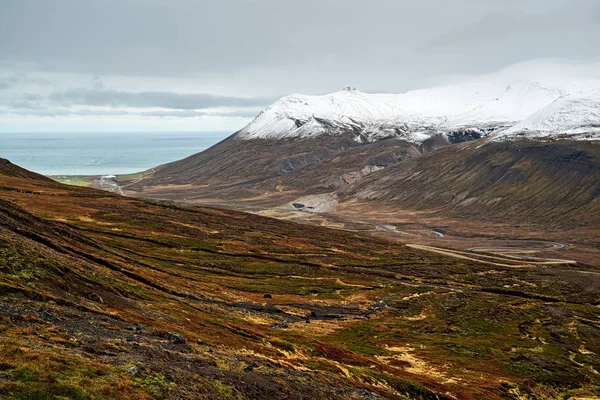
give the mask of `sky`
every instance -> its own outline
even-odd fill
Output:
[[[531,79],[539,75],[600,74],[600,0],[179,0],[0,0],[0,132],[115,131],[235,131],[246,124],[259,112],[281,96],[291,93],[322,94],[353,86],[364,92],[398,93],[420,88],[457,83],[495,73],[522,74]]]

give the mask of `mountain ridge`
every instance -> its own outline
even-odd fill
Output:
[[[595,89],[584,92],[560,97],[547,106],[521,122],[495,135],[494,140],[498,140],[527,137],[532,138],[566,137],[581,140],[587,140],[600,139],[600,89]]]
[[[449,134],[455,131],[477,131],[482,137],[515,125],[525,120],[559,99],[569,95],[582,96],[582,92],[590,91],[590,81],[549,84],[544,84],[531,80],[510,80],[492,79],[487,81],[416,90],[400,94],[367,94],[354,89],[348,89],[320,96],[294,94],[283,97],[260,113],[253,121],[233,135],[243,140],[258,139],[311,138],[326,135],[338,135],[344,132],[354,132],[357,142],[370,142],[384,138],[395,137],[418,145],[435,134]],[[593,88],[600,89],[600,81],[592,81]]]
[[[559,139],[600,139],[600,130],[592,127],[600,124],[600,117],[595,107],[600,104],[600,89],[589,90],[596,85],[600,88],[600,81],[576,80],[568,82],[542,83],[532,80],[495,78],[466,84],[419,90],[401,94],[366,94],[351,88],[324,96],[290,95],[282,98],[259,114],[253,122],[211,148],[182,160],[160,166],[146,173],[144,178],[125,186],[126,193],[138,197],[164,198],[192,202],[206,200],[258,199],[266,196],[286,202],[295,196],[331,192],[355,183],[371,173],[457,143],[479,140],[504,141],[518,139],[538,140]],[[543,126],[546,132],[540,135],[531,129]]]

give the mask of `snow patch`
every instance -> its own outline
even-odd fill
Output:
[[[401,94],[367,94],[349,87],[339,92],[318,96],[294,94],[282,98],[259,114],[253,121],[235,135],[242,139],[263,139],[308,138],[324,135],[338,135],[349,132],[354,133],[356,142],[364,143],[394,137],[419,144],[436,134],[470,130],[481,130],[484,136],[495,130],[520,123],[564,96],[581,94],[592,87],[600,90],[600,80],[573,81],[553,85],[529,80],[509,81],[491,78],[484,82],[480,81],[464,84],[412,91]],[[581,107],[574,107],[575,113]]]
[[[600,89],[597,89],[581,93],[560,97],[551,104],[535,113],[530,117],[508,129],[498,132],[492,140],[510,140],[524,138],[536,138],[561,137],[568,136],[575,139],[586,140],[600,139]]]

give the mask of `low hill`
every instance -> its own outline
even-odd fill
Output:
[[[450,144],[447,138],[438,135],[419,145],[398,139],[390,139],[367,143],[356,143],[351,133],[336,136],[317,138],[268,139],[243,140],[235,135],[208,149],[185,159],[158,167],[144,174],[144,178],[122,187],[127,194],[136,197],[182,200],[192,202],[201,200],[256,199],[273,197],[275,205],[303,194],[336,190],[374,171],[423,154],[436,148]]]
[[[9,177],[13,177],[44,181],[51,181],[51,179],[39,174],[30,171],[20,167],[12,163],[8,160],[0,158],[0,176]]]
[[[599,394],[600,334],[597,306],[600,302],[600,271],[584,265],[550,265],[494,266],[411,249],[396,243],[348,232],[291,223],[238,212],[131,199],[88,188],[69,187],[30,175],[19,179],[0,172],[0,398],[135,399],[247,398],[252,399],[399,399],[554,398],[564,396],[593,397]]]

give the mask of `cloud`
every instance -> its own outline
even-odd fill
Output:
[[[0,0],[0,108],[21,113],[37,109],[41,113],[106,113],[104,118],[111,119],[109,112],[154,113],[190,121],[191,117],[218,108],[236,114],[252,114],[281,95],[295,92],[321,95],[350,85],[366,92],[399,92],[455,82],[456,77],[467,79],[501,70],[511,65],[538,58],[567,59],[588,63],[600,59],[600,48],[594,39],[600,36],[600,2],[596,0],[259,0],[112,0],[93,1],[72,0]],[[22,93],[30,93],[43,98],[27,98]]]
[[[33,93],[12,93],[8,95],[0,96],[0,115],[35,117],[63,117],[67,116],[114,117],[130,116],[154,118],[195,118],[210,117],[233,118],[252,118],[263,108],[275,100],[271,98],[259,97],[249,98],[245,97],[225,96],[203,93],[182,93],[163,91],[131,92],[125,91],[105,90],[101,80],[95,77],[92,81],[93,89],[86,88],[70,89],[65,91],[53,92],[46,95]]]
[[[194,118],[206,116],[228,117],[239,118],[251,118],[255,117],[257,113],[254,111],[244,111],[244,110],[225,112],[207,112],[186,110],[182,111],[172,110],[168,110],[166,111],[154,111],[140,112],[135,114],[142,116],[157,117],[166,117],[189,118]]]
[[[90,117],[122,117],[126,116],[139,117],[172,118],[195,118],[210,117],[233,118],[251,118],[256,115],[256,111],[249,111],[241,110],[220,112],[216,111],[174,110],[142,111],[131,111],[120,109],[92,109],[88,108],[82,109],[56,108],[50,108],[38,106],[34,106],[30,103],[16,101],[10,103],[8,108],[0,109],[0,116],[50,117],[65,117],[69,116]]]
[[[393,91],[419,87],[429,76],[457,73],[476,73],[501,69],[510,64],[538,57],[579,57],[588,59],[598,57],[600,53],[592,38],[600,36],[598,0],[420,0],[306,0],[301,2],[288,0],[116,0],[91,1],[71,0],[0,0],[0,59],[36,63],[44,70],[99,75],[192,77],[217,76],[239,86],[249,79],[258,90],[265,85],[278,92],[324,92],[353,84],[366,91],[382,88]]]
[[[600,54],[598,47],[590,38],[600,35],[600,23],[591,16],[599,14],[600,7],[598,2],[576,0],[569,3],[554,0],[535,9],[526,9],[516,14],[513,9],[502,9],[491,12],[471,22],[455,26],[443,35],[422,43],[422,50],[427,53],[446,57],[453,60],[456,67],[464,71],[474,68],[476,72],[489,70],[489,66],[517,63],[534,59],[561,57],[576,60],[581,59],[591,61],[598,58]],[[459,55],[476,55],[476,59]]]
[[[38,78],[33,78],[21,73],[17,73],[3,76],[0,76],[0,90],[10,89],[30,84],[45,85],[51,84],[47,80]]]
[[[178,110],[192,110],[225,107],[264,107],[272,103],[275,99],[258,97],[252,98],[235,97],[201,93],[193,94],[169,92],[130,92],[109,90],[87,89],[74,89],[66,91],[55,93],[48,96],[48,101],[57,105],[64,106],[82,105],[95,106],[145,108],[162,108]]]
[[[4,77],[0,78],[0,90],[9,88],[15,86],[18,82],[18,80],[13,76],[11,77]]]

